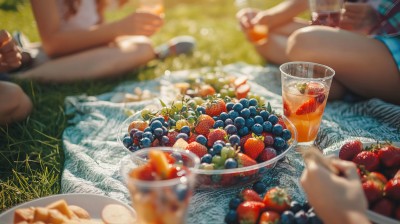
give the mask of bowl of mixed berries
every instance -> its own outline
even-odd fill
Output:
[[[389,224],[394,223],[399,223],[400,219],[400,143],[392,142],[367,142],[356,139],[347,141],[336,151],[338,156],[340,159],[354,162],[357,166],[359,175],[366,198],[368,202],[369,210],[367,214],[371,221],[378,223],[385,223]]]
[[[122,123],[118,138],[125,148],[131,152],[150,147],[161,146],[167,146],[190,151],[198,156],[201,161],[200,167],[194,171],[197,175],[197,188],[210,188],[236,186],[250,183],[260,179],[268,170],[273,168],[297,144],[297,135],[296,130],[289,120],[273,111],[270,104],[263,104],[254,98],[245,98],[239,99],[227,97],[223,98],[218,95],[212,95],[198,103],[189,97],[173,102],[167,105],[161,101],[162,108],[154,112],[147,110],[143,110],[130,117]]]

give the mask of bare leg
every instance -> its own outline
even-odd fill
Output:
[[[68,82],[80,80],[89,80],[116,76],[132,70],[142,65],[155,58],[155,53],[152,45],[149,39],[145,37],[137,36],[134,37],[130,36],[128,37],[122,37],[117,40],[116,43],[109,46],[100,47],[84,51],[71,55],[50,60],[27,71],[17,75],[16,77],[41,81],[46,82]]]
[[[377,40],[346,31],[328,27],[318,26],[309,26],[296,31],[289,37],[287,51],[288,59],[295,60],[310,61],[327,65],[333,68],[336,72],[334,79],[344,87],[349,90],[361,96],[369,98],[376,97],[396,104],[400,104],[400,93],[398,89],[400,85],[400,75],[396,65],[389,51],[384,44]],[[341,85],[335,85],[331,91],[331,97],[342,95],[336,92]]]
[[[290,35],[296,30],[307,26],[307,21],[295,18],[292,22],[285,25],[269,31],[269,36],[268,40],[265,44],[259,45],[255,45],[256,50],[266,61],[278,64],[280,64],[288,61],[285,51],[287,44],[287,40]]]
[[[27,117],[30,113],[32,109],[32,103],[28,96],[27,96],[19,86],[13,83],[9,82],[5,82],[1,81],[0,84],[0,125],[11,124],[12,122],[19,121]]]

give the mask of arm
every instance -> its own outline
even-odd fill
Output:
[[[134,13],[122,19],[112,23],[96,25],[88,29],[76,30],[70,31],[72,30],[65,31],[61,30],[61,21],[57,6],[55,1],[31,0],[32,9],[34,14],[42,41],[43,47],[47,54],[52,57],[65,55],[91,48],[98,46],[105,45],[111,42],[117,37],[121,35],[144,35],[149,36],[155,33],[161,26],[163,21],[159,16],[148,13]]]
[[[367,203],[355,165],[351,162],[339,160],[332,160],[332,165],[338,169],[342,176],[338,176],[329,171],[312,160],[305,160],[307,165],[301,177],[301,183],[310,203],[314,208],[317,213],[325,223],[334,223],[351,224],[353,223],[366,224],[370,223],[365,214],[367,207]]]

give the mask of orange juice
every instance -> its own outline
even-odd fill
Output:
[[[139,9],[142,11],[153,13],[159,15],[163,15],[164,13],[164,8],[163,1],[161,0],[141,0],[140,2]]]
[[[322,118],[327,99],[329,88],[322,83],[314,81],[304,82],[298,83],[300,82],[288,82],[283,88],[282,94],[284,109],[284,115],[293,123],[297,130],[298,134],[298,142],[311,142],[316,139]]]
[[[265,43],[267,41],[268,35],[268,27],[264,25],[256,25],[252,27],[248,32],[249,37],[252,43],[261,44]]]

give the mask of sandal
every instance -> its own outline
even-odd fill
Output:
[[[162,60],[168,57],[172,56],[176,56],[182,54],[188,54],[192,53],[194,49],[196,44],[196,40],[191,36],[179,36],[170,40],[166,43],[159,46],[155,49],[157,57],[157,58]]]

